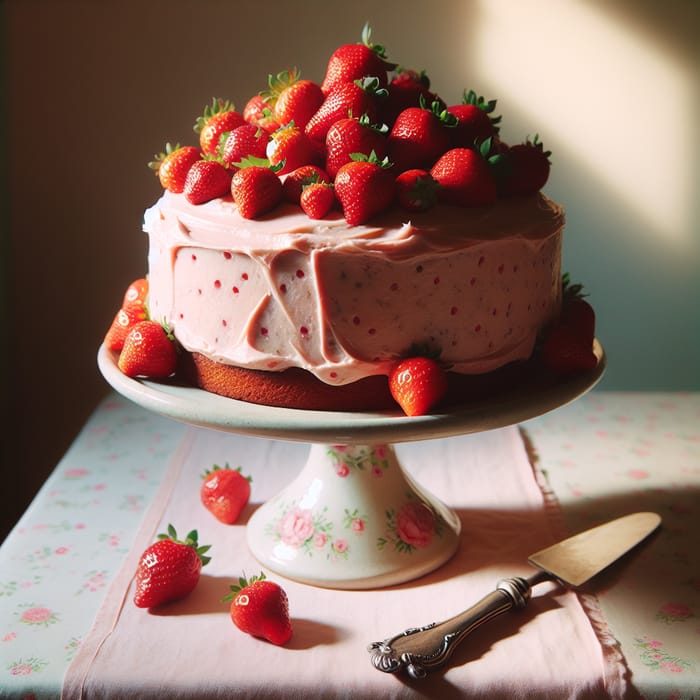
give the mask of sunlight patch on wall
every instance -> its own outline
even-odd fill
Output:
[[[480,0],[478,29],[469,48],[471,59],[478,62],[480,72],[501,91],[495,96],[508,99],[533,118],[534,130],[557,137],[607,187],[648,222],[653,229],[680,244],[688,243],[692,202],[692,157],[695,134],[692,98],[693,84],[689,68],[675,63],[654,40],[619,23],[619,15],[605,14],[605,4],[586,4],[579,2],[514,2],[507,0]]]

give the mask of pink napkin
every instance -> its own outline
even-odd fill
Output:
[[[136,542],[65,679],[63,698],[293,698],[519,698],[621,698],[626,692],[625,667],[613,641],[596,632],[604,628],[593,598],[586,599],[586,610],[578,596],[547,583],[536,587],[528,607],[482,626],[456,652],[449,666],[419,681],[378,671],[371,666],[367,646],[411,627],[445,620],[493,590],[500,577],[528,575],[527,555],[569,533],[562,533],[556,507],[530,462],[521,433],[514,427],[474,435],[397,445],[396,452],[409,474],[458,512],[463,524],[461,548],[445,566],[421,579],[395,587],[366,591],[340,591],[303,585],[266,572],[282,585],[289,596],[294,636],[286,646],[279,647],[244,634],[232,625],[226,604],[219,603],[242,572],[251,575],[262,569],[246,548],[244,523],[256,505],[267,500],[293,479],[306,460],[308,445],[243,437],[188,427],[162,486],[143,523]],[[170,522],[182,533],[197,527],[201,544],[212,543],[212,560],[192,596],[153,613],[133,606],[132,577],[140,554]],[[213,465],[228,462],[253,476],[252,501],[238,525],[224,526],[203,509],[198,496],[201,472]]]

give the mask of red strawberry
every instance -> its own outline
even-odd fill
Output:
[[[431,104],[440,98],[430,90],[430,81],[424,70],[420,72],[409,69],[400,68],[398,73],[391,81],[388,86],[388,97],[380,104],[380,112],[383,123],[393,124],[399,114],[407,108],[421,106],[421,97],[425,104]]]
[[[463,103],[447,107],[447,111],[456,117],[457,121],[456,127],[452,132],[452,147],[472,148],[490,138],[494,139],[498,134],[498,126],[502,117],[491,117],[496,105],[496,100],[487,101],[472,90],[464,92]]]
[[[439,404],[446,394],[448,386],[446,373],[437,360],[426,357],[418,356],[405,359],[399,362],[390,374],[389,381],[390,391],[394,399],[408,416],[424,415]]]
[[[252,164],[242,163],[243,167],[235,173],[231,182],[231,193],[241,216],[247,219],[252,219],[271,210],[279,204],[282,198],[282,183],[274,170],[256,159],[249,159]]]
[[[326,160],[326,171],[330,177],[334,178],[339,168],[346,163],[351,161],[351,154],[362,153],[368,157],[373,150],[379,159],[383,159],[386,154],[386,128],[372,126],[367,116],[363,115],[359,119],[353,118],[346,118],[336,121],[327,132],[325,140]]]
[[[301,194],[305,186],[316,183],[330,183],[331,179],[327,173],[322,169],[315,165],[304,165],[288,174],[284,179],[283,186],[283,198],[290,203],[300,204]]]
[[[222,148],[221,157],[222,162],[225,166],[230,167],[250,156],[258,158],[266,158],[267,144],[269,140],[269,135],[263,128],[247,123],[232,131],[228,136]]]
[[[345,220],[351,225],[358,225],[364,223],[375,215],[385,210],[392,204],[395,194],[395,184],[394,179],[389,169],[390,164],[386,160],[379,162],[374,154],[370,154],[369,158],[358,156],[359,160],[354,160],[342,166],[337,173],[335,180],[335,189],[336,195],[342,207]]]
[[[144,320],[133,326],[127,334],[118,361],[118,367],[126,375],[130,377],[143,376],[153,378],[165,378],[176,372],[177,354],[174,339],[170,329],[153,320]]]
[[[336,200],[332,184],[324,183],[315,183],[306,186],[302,191],[300,198],[300,204],[303,211],[312,219],[323,219],[331,210],[334,206]]]
[[[545,151],[536,133],[532,142],[528,139],[525,143],[512,146],[507,150],[504,158],[503,175],[500,183],[502,193],[506,195],[526,195],[535,194],[543,188],[549,178],[550,166],[549,158],[551,151]]]
[[[423,106],[409,108],[400,113],[397,117],[387,139],[387,152],[390,159],[394,164],[398,172],[414,168],[430,168],[435,162],[450,146],[450,128],[456,124],[456,118],[445,111],[440,102],[434,102],[429,110]]]
[[[253,636],[263,638],[276,645],[282,645],[289,641],[293,632],[289,614],[289,604],[287,594],[278,584],[266,579],[263,573],[248,580],[241,576],[237,585],[231,586],[232,593],[223,600],[231,600],[230,615],[233,622],[240,630]]]
[[[582,285],[571,283],[567,272],[562,278],[562,287],[563,301],[561,314],[558,323],[568,327],[588,348],[592,345],[595,335],[595,312],[592,306],[585,300]]]
[[[442,201],[454,205],[469,207],[476,207],[489,205],[494,203],[496,199],[496,183],[488,162],[481,153],[471,149],[458,148],[449,150],[441,156],[429,172],[440,185],[439,196]]]
[[[218,160],[200,160],[193,164],[189,171],[185,182],[184,195],[188,202],[195,205],[199,205],[211,200],[228,194],[231,181],[231,172]]]
[[[424,211],[437,204],[439,185],[429,172],[421,169],[413,169],[402,172],[396,179],[397,199],[400,205],[409,211]]]
[[[280,167],[277,171],[279,175],[288,173],[304,165],[312,164],[316,159],[316,148],[304,131],[291,122],[274,132],[268,144],[266,153],[271,165]]]
[[[311,118],[305,128],[305,132],[310,138],[319,142],[324,142],[329,129],[336,121],[350,117],[358,118],[366,114],[370,123],[375,123],[377,115],[377,99],[383,94],[376,78],[366,78],[358,81],[342,83],[333,89],[327,96],[317,111]]]
[[[221,143],[224,135],[245,123],[244,117],[234,109],[232,104],[219,98],[214,98],[211,105],[205,108],[202,116],[197,119],[193,129],[200,135],[200,145],[203,153],[212,155],[216,154]]]
[[[210,546],[199,547],[197,530],[191,531],[183,541],[177,540],[177,534],[173,526],[169,525],[167,534],[158,534],[158,540],[144,551],[138,564],[136,572],[134,602],[137,607],[150,608],[185,597],[191,593],[199,581],[202,566],[206,565],[211,559],[203,554],[209,550]]]
[[[378,79],[380,86],[387,86],[387,71],[393,69],[394,65],[387,62],[385,48],[371,43],[371,29],[367,23],[362,30],[362,43],[348,44],[341,46],[334,51],[329,60],[325,76],[321,87],[324,94],[328,95],[341,84],[368,77],[374,77]]]
[[[254,95],[247,103],[244,109],[243,115],[246,122],[259,127],[270,134],[280,128],[281,124],[275,119],[272,106],[266,102],[262,95]]]
[[[126,305],[130,303],[141,302],[145,305],[148,293],[148,279],[141,278],[132,282],[127,289],[124,295],[122,305]]]
[[[302,129],[320,106],[325,97],[319,85],[311,80],[301,79],[300,74],[296,68],[291,71],[285,71],[269,78],[269,89],[262,96],[272,108],[275,119],[281,126],[293,122]]]
[[[558,374],[566,376],[591,370],[596,367],[597,359],[592,349],[592,344],[582,341],[573,329],[565,325],[557,324],[547,332],[542,344],[542,360],[546,367]]]
[[[168,142],[164,152],[154,156],[155,160],[149,163],[149,167],[155,170],[162,187],[167,190],[176,193],[183,192],[187,174],[191,166],[202,157],[199,150],[192,146],[181,146],[177,143],[174,147]]]
[[[223,468],[216,464],[202,476],[204,480],[201,486],[200,494],[203,505],[221,522],[227,524],[234,524],[241,512],[249,500],[251,491],[250,482],[250,477],[245,477],[239,469],[231,469],[227,463]]]
[[[136,301],[136,302],[124,304],[115,317],[104,339],[104,343],[107,348],[111,350],[119,351],[123,348],[126,337],[130,330],[138,323],[147,319],[148,315],[143,302]]]

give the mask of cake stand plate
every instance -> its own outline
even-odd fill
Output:
[[[98,367],[107,381],[117,392],[150,411],[197,426],[251,436],[311,443],[308,459],[300,474],[277,495],[257,509],[246,526],[249,549],[262,565],[281,575],[305,583],[329,588],[362,589],[386,586],[412,580],[441,566],[453,555],[459,544],[461,524],[451,509],[410,478],[401,465],[392,446],[396,443],[439,438],[496,429],[525,421],[572,402],[596,385],[605,370],[605,353],[596,340],[597,367],[590,372],[561,380],[537,369],[524,373],[518,381],[496,388],[493,392],[434,415],[408,417],[398,410],[369,413],[301,410],[256,405],[223,397],[171,380],[157,381],[127,378],[117,367],[117,355],[102,346],[98,354]],[[361,529],[366,537],[354,538],[351,552],[343,535]]]

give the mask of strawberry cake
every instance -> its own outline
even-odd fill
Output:
[[[531,359],[544,330],[561,316],[563,292],[561,258],[564,212],[541,192],[549,174],[549,155],[537,138],[511,147],[501,139],[494,103],[465,90],[461,103],[451,105],[433,92],[424,74],[395,67],[364,31],[362,42],[339,47],[330,58],[322,83],[302,79],[296,70],[270,76],[268,89],[250,99],[240,113],[224,100],[214,100],[197,125],[199,146],[168,147],[154,164],[165,192],[145,214],[144,228],[149,240],[146,311],[178,349],[178,367],[164,367],[200,387],[236,399],[279,406],[329,410],[374,410],[404,404],[398,394],[407,386],[417,413],[429,411],[445,399],[443,390],[423,401],[422,370],[405,366],[397,380],[397,366],[410,358],[425,358],[449,378],[445,386],[460,388],[464,379],[494,377]],[[591,338],[584,341],[585,369],[592,358]],[[132,362],[130,375],[144,374]]]

